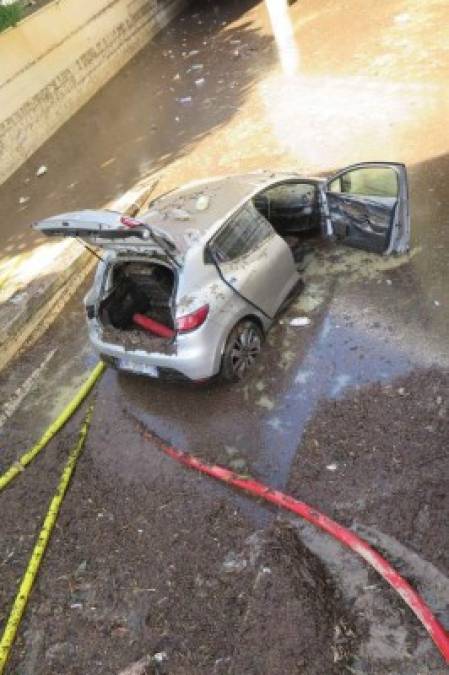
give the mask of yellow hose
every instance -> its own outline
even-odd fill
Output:
[[[0,491],[8,485],[39,453],[63,426],[74,413],[89,393],[105,369],[105,364],[100,361],[92,371],[86,381],[81,387],[75,396],[55,421],[50,425],[36,444],[13,464],[7,471],[0,476]]]
[[[13,644],[35,580],[39,570],[41,562],[47,546],[69,483],[78,458],[83,448],[91,421],[93,406],[91,406],[88,411],[84,422],[81,428],[79,438],[76,444],[71,450],[55,493],[52,499],[41,530],[39,534],[26,570],[24,574],[0,642],[0,675],[3,673]]]

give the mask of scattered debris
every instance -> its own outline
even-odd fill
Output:
[[[28,294],[24,291],[25,292],[20,292],[15,294],[10,298],[6,301],[12,304],[20,304],[24,298],[26,298]]]
[[[75,578],[79,578],[81,576],[86,572],[87,566],[87,560],[83,560],[79,565],[75,572]]]
[[[163,652],[159,652],[155,654],[154,653],[153,659],[157,664],[161,664],[168,659],[168,656],[166,652],[164,650]]]
[[[30,199],[30,197],[28,196],[24,197],[23,195],[21,198],[20,196],[19,203],[21,205],[27,203]]]
[[[100,165],[100,168],[105,168],[110,165],[114,163],[116,160],[116,158],[115,157],[111,157]]]
[[[57,642],[50,646],[45,653],[45,657],[47,661],[54,662],[60,662],[64,661],[68,659],[73,660],[76,651],[75,647],[72,643],[68,642]]]
[[[146,675],[148,669],[152,664],[153,660],[151,656],[147,655],[138,661],[124,669],[125,670],[120,671],[119,675]]]
[[[205,195],[201,195],[198,199],[196,203],[196,210],[199,211],[203,211],[207,210],[210,204],[210,200],[209,196]]]
[[[227,572],[240,572],[246,569],[248,565],[248,562],[243,553],[237,554],[235,552],[231,551],[226,557],[222,564],[222,568]]]
[[[238,473],[246,472],[247,468],[247,464],[245,460],[241,458],[236,458],[238,459],[233,459],[229,464],[230,468],[234,471]]]
[[[177,220],[186,221],[191,219],[190,215],[186,210],[178,208],[175,208],[170,210],[170,215]]]
[[[194,228],[188,228],[184,233],[184,238],[187,243],[197,242],[200,238],[200,233],[198,229]]]
[[[307,326],[311,324],[311,322],[310,318],[306,317],[296,317],[290,321],[290,325],[292,326],[299,327],[303,327]]]
[[[273,400],[264,395],[259,398],[256,403],[261,407],[265,408],[268,410],[273,410],[274,406],[275,405]]]

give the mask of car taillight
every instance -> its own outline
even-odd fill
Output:
[[[208,315],[209,309],[209,305],[204,305],[196,311],[176,319],[176,329],[179,333],[183,333],[191,331],[196,329],[202,325],[206,319]]]
[[[137,227],[142,226],[142,223],[134,218],[127,216],[122,216],[120,219],[121,224],[122,224],[129,228],[133,228]]]

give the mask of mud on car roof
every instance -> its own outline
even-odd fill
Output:
[[[225,219],[234,212],[239,205],[249,199],[252,195],[281,178],[288,179],[290,174],[275,174],[267,172],[256,173],[223,177],[190,183],[154,200],[150,209],[139,219],[143,222],[170,234],[180,252],[185,252],[194,240],[208,239],[220,226]],[[291,178],[298,177],[291,173]]]

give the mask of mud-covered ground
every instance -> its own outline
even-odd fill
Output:
[[[449,587],[446,576],[449,565],[447,518],[449,507],[449,456],[447,451],[449,390],[449,371],[423,370],[384,385],[377,384],[324,404],[307,429],[300,452],[296,456],[288,486],[289,493],[332,514],[337,521],[350,527],[366,538],[431,602],[445,625],[449,618]],[[403,672],[404,665],[416,649],[416,641],[422,630],[412,613],[401,609],[402,629],[407,631],[403,648],[398,649],[396,667],[391,662],[386,669],[369,670],[369,660],[361,660],[368,672]],[[387,611],[384,625],[392,640],[399,624],[389,619]],[[381,590],[393,605],[398,601],[393,592],[386,588]],[[382,583],[372,571],[370,577],[377,594]],[[436,672],[445,672],[439,669],[435,660]],[[406,672],[422,672],[417,668]]]
[[[30,673],[115,673],[148,655],[162,655],[163,668],[150,667],[144,672],[190,673],[338,673],[340,664],[347,663],[357,634],[353,619],[340,600],[335,585],[320,561],[306,550],[292,528],[282,523],[261,531],[255,530],[224,495],[217,497],[213,490],[204,490],[199,478],[176,470],[176,485],[171,477],[172,466],[164,467],[169,476],[142,485],[119,484],[112,478],[98,477],[90,456],[91,446],[89,441],[72,486],[35,591],[25,629],[18,642],[10,672]],[[17,569],[10,566],[1,575],[6,587],[13,588]],[[142,453],[156,452],[135,435],[132,442]],[[6,526],[11,535],[15,525],[7,520]],[[160,457],[161,465],[170,461]]]
[[[445,534],[449,504],[449,457],[447,449],[449,434],[448,408],[449,404],[449,371],[424,370],[384,385],[378,384],[323,405],[307,429],[300,452],[296,457],[289,482],[289,492],[309,502],[314,502],[319,491],[321,508],[326,511],[332,511],[340,522],[351,525],[359,521],[403,541],[445,573],[449,567],[449,549]],[[354,506],[358,514],[354,521]]]
[[[444,673],[441,663],[410,611],[374,572],[368,573],[363,589],[382,597],[377,617],[362,609],[336,573],[304,544],[303,534],[273,510],[267,510],[271,522],[260,527],[241,513],[230,492],[175,465],[143,437],[141,427],[123,411],[114,410],[114,420],[108,419],[108,407],[97,400],[92,430],[68,494],[13,653],[10,672],[31,675],[69,673],[118,673],[130,664],[144,660],[147,673],[303,674],[340,673]],[[432,592],[447,569],[448,542],[446,522],[448,491],[446,443],[449,429],[444,413],[449,397],[449,375],[429,370],[384,386],[373,386],[324,406],[309,426],[290,479],[288,491],[354,528],[363,523],[361,531],[424,593]],[[8,491],[9,499],[2,509],[2,615],[6,612],[64,458],[75,439],[81,414]],[[117,476],[117,467],[108,467],[103,448],[111,443],[124,453],[117,463],[133,462],[145,472],[145,482]],[[444,583],[433,603],[447,620]],[[398,641],[398,629],[404,638],[396,661],[383,651]],[[424,561],[424,581],[408,557],[415,550]],[[407,553],[396,551],[388,537],[407,544]],[[387,634],[376,635],[376,625],[381,617]],[[153,477],[146,475],[150,461]]]

